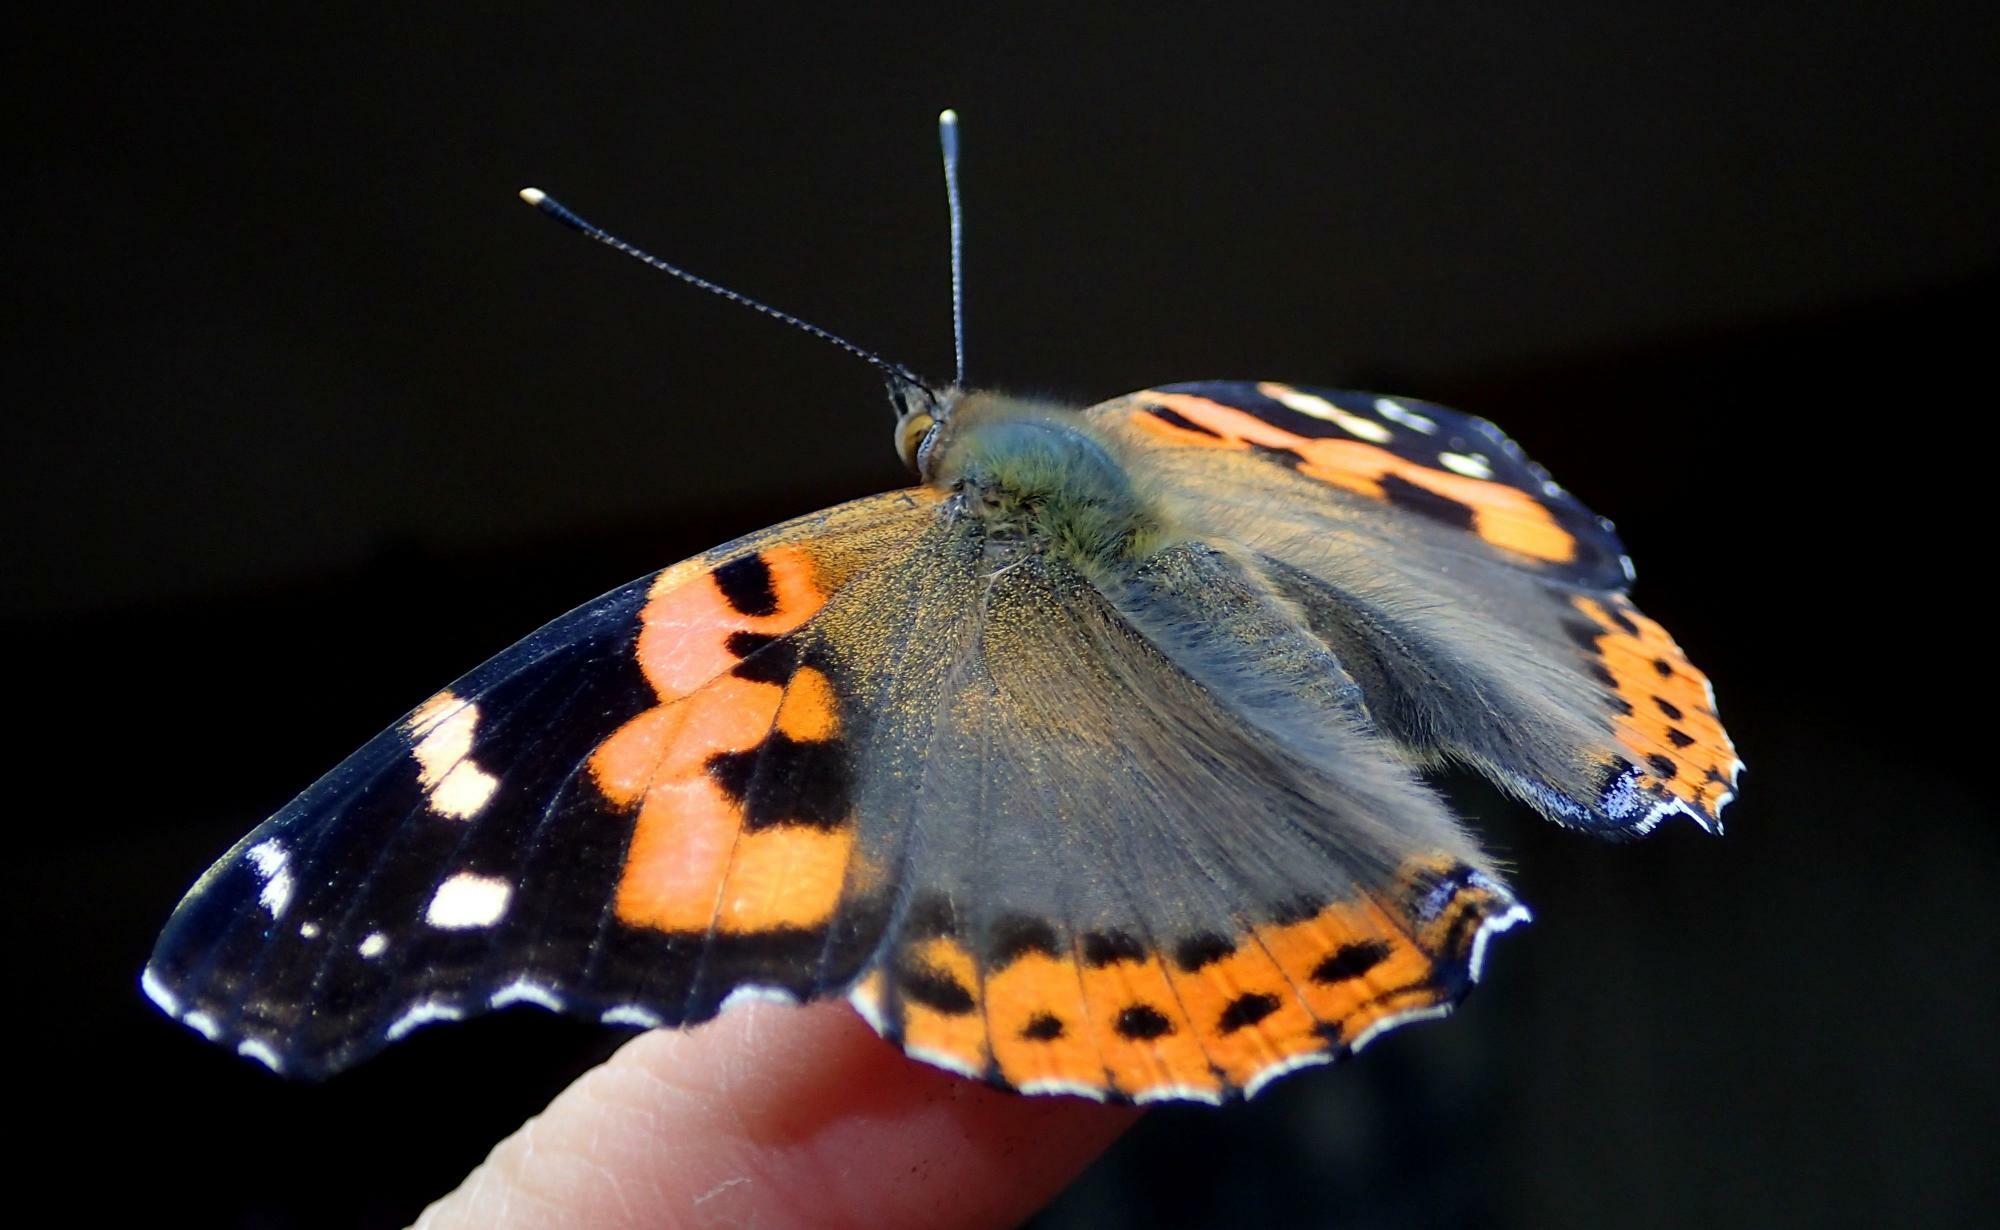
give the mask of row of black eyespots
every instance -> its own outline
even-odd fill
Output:
[[[1581,648],[1593,656],[1584,669],[1609,692],[1605,702],[1620,716],[1630,716],[1635,712],[1633,704],[1621,694],[1619,681],[1599,659],[1602,654],[1601,642],[1607,633],[1593,623],[1577,620],[1565,620],[1561,625],[1565,634]],[[1679,709],[1663,698],[1655,696],[1654,700],[1670,717],[1678,719],[1680,715]],[[1670,730],[1670,739],[1681,733],[1676,730]]]
[[[1680,707],[1667,699],[1657,695],[1652,698],[1660,713],[1671,721],[1681,721],[1685,717]],[[1684,749],[1693,744],[1696,740],[1679,728],[1671,726],[1665,731],[1669,742],[1679,749]]]

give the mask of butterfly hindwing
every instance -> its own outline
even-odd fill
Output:
[[[622,588],[552,623],[427,701],[246,837],[192,888],[162,935],[144,977],[150,995],[191,1027],[283,1071],[316,1076],[349,1065],[419,1025],[523,1001],[635,1026],[678,1023],[710,1016],[735,986],[767,984],[803,996],[822,988],[825,934],[809,925],[828,893],[804,893],[812,874],[839,894],[839,821],[827,813],[824,744],[833,721],[829,682],[788,646],[828,595],[907,540],[929,501],[921,491],[868,498],[749,537]],[[665,875],[658,851],[663,843],[708,855]]]
[[[1616,534],[1486,421],[1411,399],[1282,385],[1214,382],[1153,389],[1095,407],[1088,415],[1128,439],[1128,463],[1152,478],[1186,523],[1254,550],[1271,586],[1292,601],[1358,679],[1376,727],[1423,763],[1449,758],[1471,764],[1557,821],[1609,836],[1643,833],[1674,813],[1713,829],[1740,768],[1704,679],[1660,627],[1640,614],[1625,595],[1631,568]]]
[[[1297,627],[1248,572],[1216,550],[1191,543],[1094,577],[1047,553],[1012,551],[968,523],[939,523],[899,591],[927,638],[915,658],[887,645],[846,658],[872,726],[857,749],[863,856],[887,866],[898,891],[875,957],[851,996],[864,1015],[916,1057],[1018,1089],[1113,1098],[1223,1100],[1299,1066],[1336,1059],[1398,1021],[1444,1012],[1471,984],[1485,936],[1526,916],[1428,790],[1358,726],[1351,684],[1323,645]],[[870,583],[897,586],[887,568]]]

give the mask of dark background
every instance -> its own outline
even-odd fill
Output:
[[[1636,596],[1711,674],[1750,770],[1721,841],[1682,827],[1624,848],[1554,831],[1485,793],[1466,796],[1539,918],[1496,946],[1488,981],[1453,1022],[1399,1032],[1354,1064],[1292,1078],[1246,1108],[1157,1112],[1047,1214],[1047,1225],[1933,1225],[1981,1223],[1997,1198],[1995,846],[1990,778],[1994,294],[2000,287],[1993,30],[1980,5],[1673,5],[1648,18],[1591,6],[1371,5],[1201,18],[1154,6],[960,17],[934,2],[861,25],[810,8],[484,7],[481,15],[270,16],[213,5],[20,29],[10,38],[7,397],[0,566],[15,716],[5,882],[17,1120],[38,1138],[24,1182],[72,1192],[90,1208],[242,1226],[389,1224],[411,1216],[610,1043],[600,1032],[524,1011],[423,1034],[326,1086],[290,1085],[168,1023],[138,996],[136,973],[179,892],[234,838],[415,701],[551,616],[617,583],[772,520],[900,482],[875,374],[833,351],[648,274],[537,219],[512,194],[535,182],[634,240],[933,374],[949,367],[942,205],[930,123],[942,104],[965,115],[973,377],[1084,402],[1172,379],[1261,377],[1407,392],[1491,416],[1623,532],[1641,571]]]

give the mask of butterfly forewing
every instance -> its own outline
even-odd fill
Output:
[[[1186,525],[1256,552],[1273,587],[1290,597],[1361,683],[1377,728],[1421,759],[1453,758],[1477,768],[1554,819],[1609,836],[1644,833],[1674,813],[1713,829],[1741,770],[1704,679],[1659,626],[1638,613],[1624,594],[1632,569],[1614,532],[1486,421],[1411,399],[1282,385],[1214,382],[1149,390],[1096,407],[1089,417],[1129,437],[1131,465],[1152,477]]]
[[[630,585],[561,618],[438,694],[347,760],[231,850],[192,888],[162,935],[144,977],[148,993],[191,1027],[286,1072],[315,1076],[349,1065],[419,1025],[523,1001],[631,1025],[671,1024],[710,1016],[735,985],[766,982],[803,995],[820,988],[822,936],[791,925],[770,901],[782,888],[796,916],[801,849],[736,822],[745,808],[728,790],[764,744],[823,729],[829,699],[796,658],[785,636],[807,622],[825,596],[907,542],[928,501],[904,492],[872,497],[752,536]],[[810,797],[825,783],[810,776],[754,787],[756,799],[787,790]],[[830,873],[837,897],[844,867]]]

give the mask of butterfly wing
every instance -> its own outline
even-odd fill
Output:
[[[1293,602],[1356,678],[1375,726],[1422,763],[1449,758],[1475,767],[1555,820],[1607,836],[1641,835],[1676,813],[1714,831],[1742,766],[1717,717],[1711,688],[1662,628],[1639,612],[1625,595],[1633,570],[1611,526],[1567,493],[1492,424],[1427,402],[1275,384],[1219,382],[1168,386],[1094,407],[1091,420],[1128,441],[1128,462],[1194,532],[1243,544],[1274,589]]]
[[[351,1064],[420,1025],[522,1001],[642,1027],[705,1019],[735,987],[765,985],[805,997],[852,979],[854,955],[828,951],[812,917],[838,895],[844,872],[839,760],[823,747],[828,705],[824,678],[787,661],[787,636],[808,623],[828,596],[896,554],[932,516],[933,499],[921,490],[867,498],[751,536],[624,587],[557,620],[425,702],[237,844],[187,894],[160,938],[142,982],[160,1006],[199,1032],[288,1073],[319,1076]],[[744,796],[706,766],[755,760],[759,749],[775,749]],[[757,810],[772,793],[790,793],[798,807]]]

